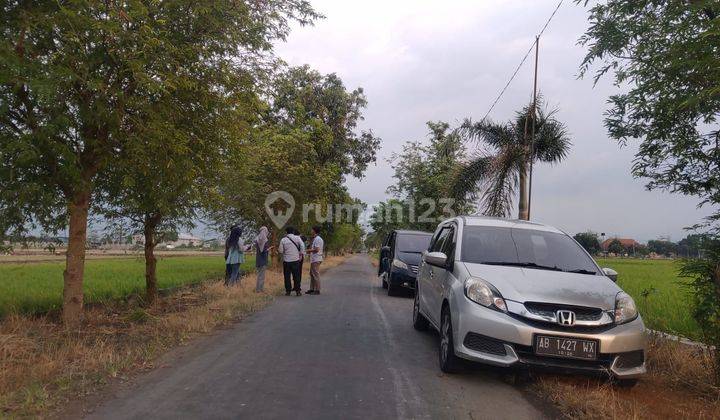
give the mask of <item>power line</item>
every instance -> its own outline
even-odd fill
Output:
[[[543,26],[541,30],[538,34],[535,41],[532,44],[513,73],[508,81],[494,101],[490,107],[481,120],[484,121],[494,108],[504,94],[511,83],[514,79],[524,63],[532,51],[540,36],[543,34],[561,6],[565,0],[560,0],[552,13]]]

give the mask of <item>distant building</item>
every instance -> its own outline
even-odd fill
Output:
[[[633,239],[625,238],[610,238],[603,241],[600,245],[600,247],[603,252],[608,252],[608,247],[609,249],[610,244],[616,240],[623,246],[628,253],[633,254],[636,249],[642,246],[640,243]]]
[[[171,248],[182,246],[197,247],[202,245],[204,241],[203,239],[193,236],[189,234],[179,234],[176,241],[167,241],[164,245]]]

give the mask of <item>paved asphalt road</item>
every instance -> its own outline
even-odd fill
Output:
[[[160,363],[166,365],[140,377],[94,410],[90,417],[99,419],[152,418],[208,418],[347,419],[436,418],[499,419],[542,418],[550,414],[503,378],[503,374],[494,370],[474,368],[458,375],[443,375],[437,366],[437,334],[416,332],[411,326],[412,300],[407,297],[390,297],[379,287],[375,272],[366,255],[359,255],[324,273],[323,294],[319,296],[279,297],[270,307],[234,326],[202,339],[172,354]]]

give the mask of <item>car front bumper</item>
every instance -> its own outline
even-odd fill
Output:
[[[646,330],[640,317],[630,322],[595,332],[581,331],[564,331],[560,328],[543,328],[507,314],[486,308],[471,301],[464,296],[454,305],[453,318],[453,328],[456,355],[465,359],[501,366],[530,366],[571,372],[576,371],[606,373],[620,379],[629,379],[639,377],[646,373],[644,357],[647,337]],[[536,334],[583,339],[598,340],[598,357],[595,361],[567,359],[535,355],[533,348],[533,341]]]
[[[394,286],[403,287],[411,289],[416,289],[416,278],[417,274],[409,270],[396,268],[393,268],[389,277],[389,282]]]

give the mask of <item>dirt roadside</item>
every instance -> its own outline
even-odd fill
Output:
[[[136,374],[153,368],[158,357],[198,336],[210,333],[221,326],[237,321],[265,307],[283,290],[282,274],[274,269],[267,272],[266,293],[254,293],[255,276],[252,272],[244,277],[240,287],[225,287],[222,280],[210,281],[194,286],[183,288],[163,298],[152,308],[142,308],[133,299],[104,306],[87,308],[82,330],[66,332],[57,319],[51,316],[34,317],[14,316],[4,319],[0,325],[0,418],[52,417],[59,416],[66,417],[65,410],[80,409],[86,399],[105,390],[108,385],[121,383]],[[345,257],[328,257],[322,267],[324,271],[341,263]]]
[[[709,349],[685,344],[660,337],[651,337],[648,348],[647,360],[648,374],[633,388],[624,388],[613,385],[604,379],[590,378],[584,376],[538,375],[528,386],[541,397],[558,406],[567,418],[588,419],[666,419],[670,418],[693,419],[720,419],[720,388],[713,386],[713,359]]]

